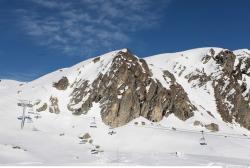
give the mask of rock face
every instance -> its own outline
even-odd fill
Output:
[[[199,121],[195,120],[197,121],[194,121],[193,125],[196,126],[202,126],[203,128],[203,124]]]
[[[219,131],[219,126],[217,124],[213,123],[209,124],[204,126],[207,128],[207,129],[212,131],[215,132]]]
[[[86,133],[78,138],[82,139],[90,139],[91,137],[89,133]]]
[[[239,60],[239,63],[234,67],[236,57],[231,51],[227,51],[221,53],[216,57],[223,61],[218,62],[223,68],[223,73],[218,79],[214,81],[213,85],[215,90],[215,96],[217,104],[218,111],[219,111],[224,121],[230,122],[234,119],[244,127],[250,130],[250,110],[249,103],[250,103],[248,90],[247,92],[246,88],[246,84],[243,79],[243,74],[249,77],[249,74],[244,73],[247,72],[250,64],[249,65],[248,58],[246,60]],[[241,69],[242,61],[246,64],[245,68]],[[225,59],[221,59],[222,56]]]
[[[67,77],[62,77],[62,79],[61,79],[57,82],[52,85],[59,90],[66,90],[69,85],[69,82]]]
[[[126,52],[120,51],[114,58],[108,71],[104,74],[100,73],[96,79],[91,83],[85,80],[82,80],[75,82],[73,91],[71,95],[71,100],[67,108],[74,113],[72,114],[78,114],[87,113],[94,102],[101,104],[101,115],[104,122],[105,123],[113,127],[121,126],[138,117],[142,116],[154,122],[159,121],[164,117],[172,113],[176,115],[180,120],[185,120],[193,116],[196,107],[190,103],[188,96],[182,87],[176,82],[174,77],[171,73],[166,71],[162,73],[165,80],[170,81],[169,88],[162,86],[161,82],[154,78],[153,79],[152,73],[145,60],[135,57],[128,49]]]
[[[97,57],[93,59],[94,64],[95,63],[99,61],[100,61],[100,57]]]
[[[56,97],[52,97],[51,95],[50,99],[50,103],[51,103],[49,108],[49,112],[59,114],[57,113],[61,113],[60,112],[58,104],[58,99]]]
[[[44,103],[42,106],[37,108],[36,111],[39,112],[46,111],[47,109],[47,103]]]
[[[212,82],[212,86],[214,90],[214,94],[218,112],[219,112],[223,120],[230,123],[237,122],[242,126],[250,130],[250,109],[249,105],[250,101],[250,96],[249,89],[247,89],[247,85],[246,81],[250,76],[249,70],[250,66],[250,57],[237,57],[232,51],[226,50],[221,51],[216,55],[212,48],[210,51],[210,55],[206,55],[203,59],[203,64],[207,64],[208,60],[214,60],[214,65],[218,65],[218,71],[208,75],[203,71],[198,71],[194,74],[190,74],[186,77],[188,80],[190,82],[194,80],[198,81],[199,88],[208,82]]]

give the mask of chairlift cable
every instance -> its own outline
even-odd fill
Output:
[[[182,129],[176,128],[176,130],[174,130],[171,128],[162,126],[160,127],[145,126],[133,125],[127,125],[129,126],[133,126],[146,128],[155,129],[165,130],[175,132],[185,132],[189,133],[200,134],[201,131],[197,131]],[[224,134],[217,133],[205,132],[206,131],[202,132],[207,135],[214,136],[230,137],[231,138],[246,139],[250,139],[250,138],[242,137],[241,135],[235,136],[230,135],[232,134],[228,134],[224,133]]]

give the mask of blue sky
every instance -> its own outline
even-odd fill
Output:
[[[179,51],[194,48],[211,46],[227,48],[232,50],[242,48],[250,48],[250,1],[246,0],[74,0],[70,1],[66,0],[0,0],[0,78],[27,81],[34,79],[57,69],[73,65],[88,58],[103,54],[109,51],[122,48],[128,48],[141,57],[162,53]]]

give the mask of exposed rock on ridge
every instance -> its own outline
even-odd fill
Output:
[[[66,90],[69,85],[69,82],[67,77],[62,77],[62,79],[61,79],[57,82],[56,82],[52,85],[59,90]]]
[[[67,108],[75,114],[79,114],[86,113],[92,106],[93,102],[100,103],[101,107],[101,112],[102,118],[105,123],[114,127],[121,126],[138,117],[142,116],[152,121],[160,121],[163,117],[173,113],[182,120],[185,120],[193,116],[193,113],[197,108],[191,104],[185,91],[175,80],[174,76],[169,72],[165,71],[163,76],[166,81],[171,81],[168,88],[162,86],[161,82],[154,78],[145,60],[136,57],[128,50],[126,51],[120,51],[114,58],[108,71],[104,74],[100,73],[96,79],[91,84],[89,81],[83,80],[76,81],[73,85],[74,89],[71,95],[71,100]]]
[[[197,70],[197,72],[186,76],[189,82],[193,81],[198,81],[198,86],[201,87],[209,81],[211,81],[214,90],[214,94],[218,111],[225,122],[238,122],[242,126],[250,130],[250,109],[249,105],[250,101],[250,94],[247,88],[246,80],[249,79],[250,57],[237,57],[232,51],[228,50],[224,50],[216,54],[212,48],[209,55],[204,56],[202,60],[203,64],[207,64],[211,59],[214,60],[214,64],[218,64],[218,71],[208,75],[203,70],[202,72]]]

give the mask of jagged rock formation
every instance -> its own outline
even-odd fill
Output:
[[[246,89],[246,83],[242,79],[242,74],[249,69],[241,70],[242,61],[241,59],[235,68],[234,66],[236,57],[231,51],[221,52],[218,56],[217,54],[217,59],[222,60],[218,63],[223,67],[223,74],[213,84],[215,91],[215,96],[217,104],[218,110],[225,121],[230,122],[234,119],[243,126],[250,129],[250,112],[248,91]],[[246,63],[246,67],[250,67]],[[245,74],[248,76],[250,75]]]
[[[215,52],[212,48],[209,55],[204,56],[203,60],[203,64],[205,64],[211,59],[219,66],[218,71],[213,74],[208,75],[203,70],[202,72],[197,70],[197,72],[190,74],[186,76],[189,82],[194,80],[198,81],[198,86],[201,87],[209,81],[211,81],[214,90],[214,94],[218,111],[225,122],[230,122],[236,121],[244,127],[250,130],[250,111],[249,102],[250,104],[249,90],[247,90],[247,85],[245,81],[250,75],[248,71],[250,67],[250,58],[246,57],[241,58],[237,58],[233,52],[228,50],[224,50],[215,55]]]
[[[36,111],[39,112],[46,111],[48,106],[47,103],[44,103],[42,106],[37,108]]]
[[[99,61],[100,61],[100,57],[97,57],[93,59],[94,64],[95,63]]]
[[[50,99],[50,101],[49,112],[58,114],[59,112],[60,114],[60,110],[58,104],[58,99],[55,97],[51,96]]]
[[[104,74],[100,73],[98,77],[91,83],[84,80],[76,82],[75,87],[71,95],[71,100],[67,108],[77,114],[86,113],[92,106],[93,102],[100,102],[102,111],[101,112],[102,118],[105,123],[114,127],[121,126],[138,117],[142,116],[152,121],[160,121],[163,117],[173,113],[182,120],[185,120],[193,116],[193,111],[197,110],[190,102],[187,95],[181,86],[175,80],[174,76],[169,72],[164,71],[164,76],[165,80],[170,80],[171,82],[170,88],[165,88],[158,80],[153,78],[150,70],[145,60],[136,58],[130,51],[124,52],[120,51],[114,58],[108,72]],[[75,108],[80,102],[81,106],[77,108]]]
[[[202,126],[203,127],[204,126],[201,122],[196,120],[197,121],[194,121],[193,125],[196,126]]]
[[[205,125],[205,127],[209,130],[213,131],[214,132],[219,131],[219,126],[217,124],[213,123],[210,124]]]
[[[65,77],[62,77],[59,81],[54,83],[53,86],[54,87],[59,90],[66,90],[69,85],[69,83],[68,78],[64,76]]]
[[[85,133],[85,134],[79,137],[79,139],[90,139],[91,137],[89,133]]]

